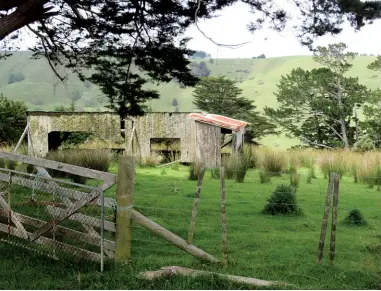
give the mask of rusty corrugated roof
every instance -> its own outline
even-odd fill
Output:
[[[199,122],[205,123],[216,126],[232,130],[233,131],[239,131],[244,127],[250,123],[243,121],[230,118],[225,116],[213,114],[189,113],[191,114],[188,114],[188,118],[193,119]]]

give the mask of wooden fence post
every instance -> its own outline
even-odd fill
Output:
[[[188,235],[188,241],[187,239],[188,244],[192,244],[193,240],[193,237],[195,229],[196,220],[198,208],[200,197],[201,188],[204,176],[205,171],[205,167],[203,165],[202,167],[198,177],[197,187],[196,189],[193,207],[192,212],[191,220],[190,225],[190,229]]]
[[[220,171],[220,182],[221,202],[221,212],[222,232],[222,246],[223,252],[224,264],[226,265],[228,264],[227,243],[227,230],[226,215],[225,194],[225,168],[221,166]]]
[[[323,217],[321,232],[318,248],[318,262],[321,263],[323,255],[325,241],[329,212],[330,208],[333,189],[333,175],[334,174],[330,173],[329,178],[327,194],[326,199],[325,207]]]
[[[331,230],[330,251],[330,261],[331,265],[333,264],[335,256],[336,236],[337,215],[338,211],[338,201],[339,191],[340,177],[339,175],[335,173],[333,177],[334,190],[333,201],[332,222]]]
[[[116,196],[117,205],[116,226],[115,262],[125,262],[131,258],[131,244],[132,224],[131,213],[133,206],[134,181],[135,175],[135,160],[134,156],[120,155],[118,162],[118,172]]]

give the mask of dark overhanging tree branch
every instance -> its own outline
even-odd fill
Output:
[[[240,1],[237,0],[196,0],[192,1],[170,0],[166,1],[138,0],[123,1],[111,0],[0,0],[0,41],[4,41],[21,28],[29,25],[36,33],[39,42],[34,49],[35,54],[47,56],[50,65],[59,65],[68,67],[83,80],[88,80],[98,85],[109,100],[110,106],[122,116],[129,114],[143,114],[146,100],[159,98],[157,91],[144,89],[144,84],[149,80],[160,82],[168,82],[175,78],[185,85],[194,86],[198,80],[190,74],[187,57],[194,53],[186,47],[188,39],[183,36],[186,29],[193,24],[197,24],[197,18],[211,18],[213,13]],[[374,20],[381,17],[380,1],[340,0],[293,0],[302,13],[303,21],[298,30],[300,32],[298,37],[302,44],[311,46],[313,38],[329,33],[336,34],[342,30],[342,20],[346,17],[355,29],[359,29]],[[274,8],[273,1],[263,0],[242,0],[254,13],[259,12],[263,15],[249,24],[249,30],[253,32],[262,28],[266,21],[276,30],[281,32],[289,18],[285,10]],[[239,47],[238,43],[229,47]],[[89,69],[93,72],[88,77]]]
[[[251,41],[244,42],[236,44],[225,44],[219,43],[215,41],[210,37],[206,35],[204,31],[202,30],[201,29],[198,24],[198,16],[197,16],[200,9],[201,4],[202,0],[197,0],[197,7],[195,11],[195,25],[198,31],[207,39],[219,47],[223,47],[231,49],[237,49],[242,47],[247,44],[251,43]]]
[[[55,76],[58,77],[61,82],[65,81],[67,78],[67,76],[61,76],[61,74],[57,71],[56,67],[52,62],[51,58],[50,57],[50,53],[55,54],[54,53],[54,52],[48,41],[45,37],[35,30],[28,25],[27,24],[27,28],[35,34],[40,37],[41,41],[41,45],[43,46],[44,51],[43,53],[47,60],[50,67],[54,73]],[[56,54],[55,56],[58,61],[59,59]],[[50,52],[49,51],[50,48]]]

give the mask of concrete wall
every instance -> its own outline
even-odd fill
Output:
[[[220,167],[221,163],[221,128],[216,126],[198,122],[196,120],[195,125],[195,153],[196,161],[203,163],[206,168],[216,168]]]
[[[181,162],[192,162],[194,159],[194,137],[193,133],[194,127],[194,121],[187,118],[188,113],[147,113],[146,115],[134,118],[136,121],[126,120],[126,139],[128,143],[133,126],[135,126],[136,134],[133,140],[133,152],[142,157],[150,155],[151,145],[151,138],[180,138]]]
[[[30,127],[30,132],[33,148],[36,156],[43,157],[48,153],[48,134],[55,131],[64,132],[88,132],[94,134],[101,139],[115,143],[124,143],[122,136],[121,138],[120,119],[118,115],[113,113],[99,112],[101,113],[67,113],[45,112],[28,112],[28,123]],[[30,151],[29,154],[33,154]]]
[[[135,128],[135,133],[133,137],[132,144],[133,153],[141,157],[149,156],[151,152],[151,138],[180,138],[181,162],[193,162],[195,158],[203,160],[206,167],[216,167],[220,166],[221,155],[220,152],[220,137],[221,129],[218,127],[199,123],[187,118],[188,113],[148,113],[145,115],[125,120],[125,141],[121,136],[120,119],[117,114],[108,112],[76,113],[34,112],[28,112],[28,122],[34,151],[36,156],[43,157],[48,153],[48,134],[55,131],[64,132],[88,132],[93,133],[101,139],[115,143],[129,143],[131,137],[132,129]],[[30,150],[29,154],[33,154]]]

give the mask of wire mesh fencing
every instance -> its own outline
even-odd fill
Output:
[[[38,174],[31,174],[0,168],[0,238],[4,242],[28,248],[32,250],[49,256],[54,259],[65,260],[69,258],[96,262],[100,264],[103,271],[104,255],[110,254],[115,248],[114,244],[105,242],[104,235],[104,192],[97,187],[74,183],[65,180],[42,177]]]

